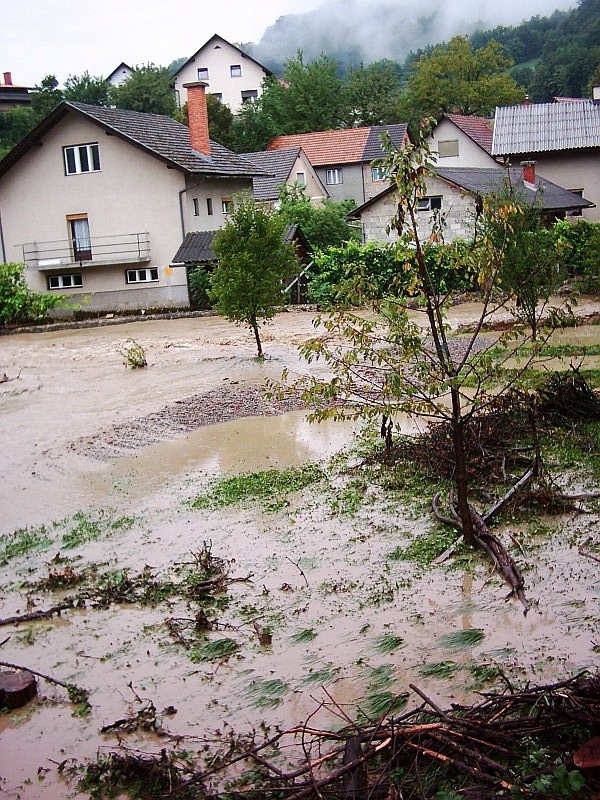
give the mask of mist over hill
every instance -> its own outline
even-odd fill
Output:
[[[577,6],[576,0],[506,0],[502,4],[488,0],[402,0],[398,2],[358,0],[334,0],[311,12],[280,17],[275,24],[267,29],[258,43],[250,45],[248,49],[255,58],[275,71],[280,73],[283,63],[301,50],[306,61],[314,60],[324,53],[344,66],[363,62],[367,64],[386,58],[402,62],[411,51],[444,41],[457,34],[470,35],[476,30],[483,30],[502,25],[514,25],[535,14],[551,14],[555,9],[566,10]]]

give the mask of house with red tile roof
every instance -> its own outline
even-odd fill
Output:
[[[462,167],[493,168],[498,164],[492,154],[493,127],[494,121],[488,118],[448,113],[444,115],[440,121],[433,130],[429,142],[432,156],[439,166],[446,167]]]
[[[351,199],[360,205],[379,193],[387,184],[383,171],[372,165],[373,161],[386,155],[381,141],[382,134],[386,131],[395,147],[403,147],[409,140],[406,123],[356,128],[277,136],[270,141],[267,147],[268,151],[279,149],[298,147],[302,149],[329,193],[331,200],[336,201]]]

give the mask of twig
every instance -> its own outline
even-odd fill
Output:
[[[584,550],[580,547],[578,550],[579,554],[580,554],[597,562],[600,563],[600,558]]]
[[[42,678],[48,682],[58,685],[68,690],[71,686],[71,685],[35,670],[31,668],[14,664],[8,662],[0,661],[0,666],[6,667],[20,671],[28,672]]]
[[[309,583],[304,572],[297,562],[295,562],[287,556],[286,555],[287,560],[298,569],[300,573],[304,579],[305,582],[307,587],[309,587]]]

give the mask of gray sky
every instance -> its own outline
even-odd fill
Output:
[[[216,32],[230,42],[259,42],[265,29],[283,15],[304,13],[327,4],[325,0],[181,0],[172,3],[161,0],[106,0],[83,3],[78,0],[4,0],[0,16],[0,73],[11,71],[14,84],[31,86],[38,84],[46,74],[55,74],[61,84],[69,74],[80,75],[87,70],[93,75],[108,75],[122,60],[132,66],[150,62],[165,66],[178,57],[191,55]],[[462,16],[470,15],[474,7],[481,18],[494,20],[492,24],[517,22],[537,14],[550,14],[555,8],[565,9],[574,7],[577,0],[505,0],[501,5],[495,0],[446,0],[443,7],[454,6]],[[396,5],[412,5],[418,10],[420,0],[391,0]],[[353,4],[362,6],[361,15],[368,14],[369,0]]]

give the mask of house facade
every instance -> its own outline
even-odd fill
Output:
[[[596,100],[572,100],[560,102],[503,107],[498,107],[496,111],[492,150],[494,156],[507,158],[515,166],[522,161],[535,161],[537,174],[582,195],[594,205],[581,210],[582,216],[589,220],[600,221],[600,90],[595,88]]]
[[[444,114],[441,120],[434,128],[428,142],[433,160],[441,167],[462,167],[493,168],[498,163],[492,155],[493,127],[493,120],[482,117],[453,114]]]
[[[105,79],[113,86],[117,87],[123,84],[131,77],[133,70],[129,65],[122,61]]]
[[[206,85],[206,91],[219,99],[223,104],[228,106],[233,114],[237,114],[244,103],[255,101],[262,93],[262,85],[265,78],[273,73],[239,48],[215,34],[181,66],[174,76],[174,89],[179,107],[183,107],[187,101],[187,90],[184,85],[190,82],[203,81]]]
[[[298,147],[241,154],[265,174],[254,177],[253,190],[255,200],[277,207],[283,186],[302,189],[305,195],[316,205],[323,203],[330,195],[302,149]]]
[[[190,86],[190,129],[166,116],[64,102],[56,108],[0,162],[0,257],[3,262],[25,262],[27,284],[36,291],[65,293],[70,301],[92,311],[186,306],[189,300],[185,269],[171,266],[172,256],[189,230],[220,228],[223,224],[235,193],[252,190],[252,179],[259,171],[250,163],[208,139],[204,86]]]
[[[388,182],[382,170],[371,165],[373,161],[385,155],[381,138],[384,131],[389,136],[393,144],[399,148],[404,146],[408,140],[407,124],[398,124],[278,136],[268,142],[267,151],[290,148],[301,148],[309,160],[333,201],[352,199],[359,206],[379,193]]]
[[[498,166],[491,168],[471,168],[439,167],[426,178],[427,193],[419,202],[416,211],[418,237],[423,241],[430,238],[434,223],[441,217],[444,223],[443,232],[445,242],[461,239],[467,240],[473,237],[477,209],[481,197],[502,190],[508,181],[518,197],[528,204],[538,204],[546,215],[553,219],[562,218],[570,212],[581,210],[589,206],[589,202],[553,183],[517,168],[509,170]],[[398,235],[396,231],[387,232],[387,227],[397,211],[395,186],[388,186],[383,192],[352,212],[349,216],[361,222],[363,242],[375,241],[385,243],[397,241]]]
[[[28,107],[31,103],[30,91],[32,91],[31,87],[20,86],[13,83],[11,72],[4,72],[0,77],[0,111],[13,109],[19,107]]]

